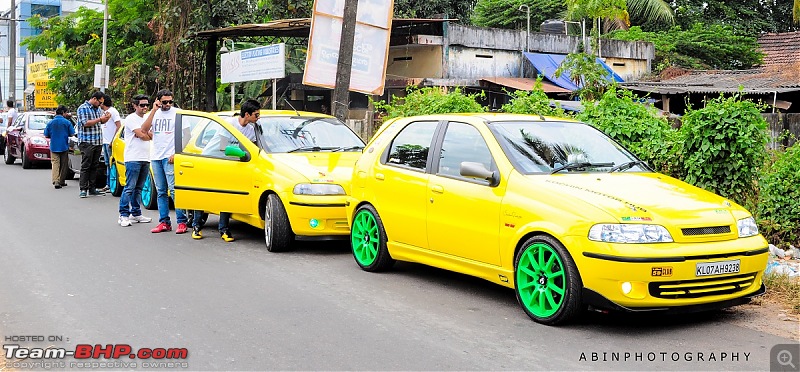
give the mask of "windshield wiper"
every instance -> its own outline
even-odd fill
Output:
[[[364,146],[357,145],[355,146],[350,146],[340,147],[333,150],[333,152],[345,151],[356,150],[360,150],[364,148]]]
[[[335,147],[329,147],[309,146],[302,146],[304,147],[299,147],[295,149],[287,151],[287,153],[297,152],[300,151],[315,151],[332,150],[337,148]]]
[[[641,165],[647,167],[647,165],[644,161],[636,160],[637,161],[633,161],[620,164],[610,169],[609,172],[610,173],[617,171],[624,171],[633,167],[637,165]]]
[[[569,163],[555,168],[551,171],[551,175],[566,169],[569,170],[590,167],[612,167],[615,163],[602,163],[581,162]]]

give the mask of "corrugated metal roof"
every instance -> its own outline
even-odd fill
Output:
[[[480,79],[480,81],[490,83],[521,90],[529,91],[533,89],[536,84],[537,79],[525,78],[499,77],[486,77]],[[544,93],[571,93],[572,91],[555,85],[545,81],[541,82]]]

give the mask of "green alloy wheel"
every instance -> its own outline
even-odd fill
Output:
[[[553,325],[569,320],[577,314],[580,306],[580,295],[581,285],[579,275],[571,258],[562,245],[552,238],[545,236],[530,238],[518,253],[515,268],[515,289],[518,300],[527,314],[534,320],[544,324]]]
[[[386,245],[387,240],[385,232],[382,222],[375,209],[370,205],[365,205],[358,209],[353,220],[353,225],[351,231],[351,246],[354,257],[357,263],[363,270],[373,272],[383,271],[388,269],[396,262],[391,258]]]

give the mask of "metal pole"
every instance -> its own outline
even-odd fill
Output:
[[[108,0],[105,0],[104,14],[103,31],[102,49],[101,64],[101,86],[100,88],[101,92],[105,92],[105,87],[109,84],[106,80],[106,67],[107,37],[108,13]]]
[[[231,81],[231,111],[235,111],[235,83]],[[235,50],[235,45],[233,40],[231,39],[227,39],[231,41],[231,52],[232,54]]]
[[[16,62],[17,52],[16,43],[17,45],[15,18],[16,18],[15,9],[16,7],[15,0],[11,0],[10,7],[10,15],[9,20],[10,24],[9,33],[9,53],[10,59],[9,82],[9,99],[16,101]]]
[[[276,105],[277,99],[276,97],[277,93],[277,89],[276,85],[277,83],[277,79],[273,79],[272,86],[272,109],[275,110],[276,110]]]

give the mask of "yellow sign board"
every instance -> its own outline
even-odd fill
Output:
[[[32,63],[28,64],[28,81],[32,81],[34,82],[42,80],[49,80],[49,70],[55,67],[55,60],[44,60],[46,61]]]
[[[46,108],[57,108],[58,104],[55,100],[55,93],[48,89],[47,90],[48,80],[40,80],[35,82],[35,92],[34,105],[37,109]]]

